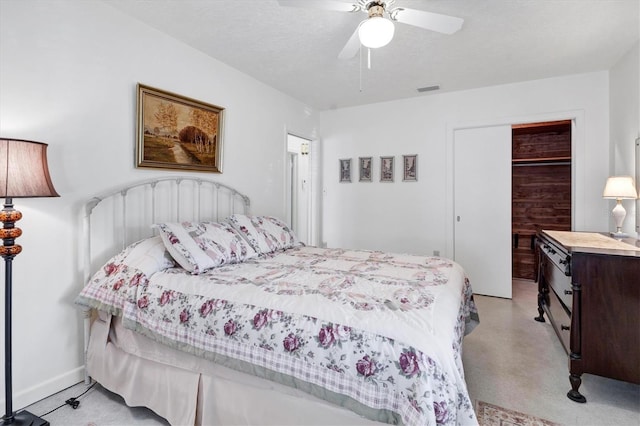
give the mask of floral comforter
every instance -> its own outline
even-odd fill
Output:
[[[477,423],[466,388],[461,358],[462,337],[478,322],[471,288],[460,265],[444,258],[392,254],[379,252],[300,247],[236,264],[222,266],[199,275],[192,275],[180,268],[172,267],[167,258],[148,260],[160,256],[160,249],[147,241],[129,248],[106,264],[83,290],[75,303],[123,316],[124,325],[153,339],[233,368],[293,386],[381,422],[411,425],[458,424]],[[132,253],[145,252],[145,261],[131,261]]]

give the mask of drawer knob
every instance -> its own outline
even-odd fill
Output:
[[[564,290],[564,294],[567,295],[571,295],[573,294],[572,290]]]
[[[562,324],[561,326],[561,330],[570,330],[570,327]]]

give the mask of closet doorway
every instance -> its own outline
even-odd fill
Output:
[[[287,144],[286,203],[287,207],[286,212],[286,219],[296,235],[304,244],[312,244],[311,231],[311,203],[312,205],[310,182],[310,141],[306,139],[290,134],[287,134]]]
[[[531,280],[535,279],[535,235],[540,229],[571,231],[572,222],[572,120],[512,125],[512,277]]]

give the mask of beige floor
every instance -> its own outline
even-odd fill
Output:
[[[581,391],[589,401],[585,404],[572,403],[565,395],[569,388],[567,358],[549,323],[538,323],[532,319],[536,315],[537,286],[531,282],[515,281],[512,300],[480,296],[475,296],[481,322],[472,333],[465,337],[463,358],[469,393],[473,400],[479,399],[483,401],[566,425],[597,426],[612,425],[640,425],[640,386],[590,375],[584,375]],[[97,386],[80,399],[82,404],[75,410],[66,406],[46,416],[52,425],[77,426],[168,425],[148,409],[127,407],[121,398]],[[68,398],[80,394],[86,387],[80,384],[28,407],[34,413],[40,415],[61,404]]]
[[[569,389],[567,357],[550,324],[533,321],[537,313],[537,285],[529,281],[514,281],[512,300],[481,296],[475,296],[481,322],[472,333],[465,337],[463,359],[470,397],[566,425],[596,426],[605,425],[640,425],[640,386],[591,375],[584,375],[580,391],[587,399],[587,404],[575,403],[567,398],[566,394]]]

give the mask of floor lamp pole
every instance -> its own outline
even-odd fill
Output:
[[[3,256],[5,263],[5,349],[5,406],[6,406],[4,422],[12,423],[14,416],[13,417],[12,400],[12,361],[11,356],[12,352],[11,337],[11,332],[12,328],[11,321],[12,314],[11,311],[11,301],[12,293],[11,289],[12,263],[12,256]]]
[[[27,411],[23,411],[15,413],[12,406],[12,285],[12,266],[13,258],[22,251],[22,246],[15,244],[15,239],[19,237],[23,232],[19,228],[15,227],[15,222],[21,219],[22,214],[13,208],[12,198],[6,198],[4,207],[0,212],[0,220],[3,224],[3,228],[0,231],[0,237],[3,241],[3,244],[0,248],[0,254],[3,258],[5,262],[5,399],[6,413],[3,419],[3,425],[23,426],[49,426],[50,423],[38,417]]]

